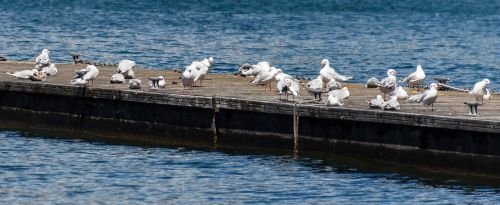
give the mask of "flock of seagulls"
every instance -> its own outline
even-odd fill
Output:
[[[305,89],[314,97],[313,101],[322,102],[327,106],[343,106],[350,95],[349,89],[341,84],[354,78],[353,76],[338,74],[330,64],[327,58],[320,61],[321,66],[317,77],[304,84],[281,69],[272,66],[269,62],[263,61],[253,65],[247,63],[240,66],[238,73],[242,76],[255,78],[250,83],[256,85],[269,85],[269,90],[272,91],[272,83],[276,84],[277,94],[284,95],[286,100],[291,96],[293,101],[300,94],[301,86]],[[416,95],[409,95],[397,81],[397,71],[389,68],[386,73],[387,77],[379,81],[375,76],[367,80],[366,88],[377,88],[381,92],[375,98],[366,101],[369,108],[387,110],[400,110],[399,100],[405,100],[410,103],[419,103],[434,110],[434,104],[438,97],[438,85],[434,83],[429,85],[429,89],[422,92],[419,89],[426,77],[424,70],[421,65],[417,65],[416,70],[398,82],[408,85],[412,89],[417,88]],[[49,50],[43,49],[41,53],[36,57],[33,69],[6,73],[21,79],[29,79],[35,81],[45,81],[47,77],[57,75],[56,65],[50,61]],[[184,69],[180,78],[183,86],[192,89],[203,86],[203,81],[215,63],[212,56],[199,61],[194,61]],[[111,84],[128,82],[130,89],[141,89],[142,80],[136,78],[134,70],[138,65],[132,60],[122,60],[118,65],[116,71],[110,78]],[[92,84],[99,74],[99,69],[94,65],[88,65],[83,69],[75,71],[75,76],[70,82],[74,85],[86,86]],[[489,87],[490,82],[487,78],[476,83],[470,93],[478,103],[491,98]],[[166,88],[166,81],[164,76],[149,77],[148,85],[152,89]],[[323,92],[328,94],[327,100],[322,99]]]

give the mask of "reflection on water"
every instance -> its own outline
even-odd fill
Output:
[[[482,185],[463,183],[462,179],[452,176],[441,176],[434,179],[428,174],[395,169],[380,163],[365,163],[359,160],[336,156],[324,156],[317,159],[315,155],[295,157],[289,154],[279,153],[271,153],[267,151],[229,150],[220,151],[174,147],[144,147],[110,144],[97,141],[88,141],[66,138],[51,138],[15,131],[0,131],[0,151],[2,158],[0,165],[0,202],[25,204],[42,201],[47,202],[90,204],[88,203],[116,203],[131,204],[144,203],[207,204],[222,203],[226,204],[239,203],[298,203],[321,204],[344,203],[478,203],[495,203],[500,200],[499,187],[494,185]]]

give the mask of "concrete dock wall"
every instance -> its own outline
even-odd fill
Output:
[[[164,141],[187,143],[191,142],[204,146],[233,147],[254,147],[306,151],[316,151],[357,155],[369,158],[425,167],[433,169],[441,169],[473,174],[480,174],[498,176],[500,172],[500,122],[429,115],[344,108],[329,108],[319,105],[305,105],[297,103],[272,102],[225,97],[212,97],[157,93],[153,91],[142,91],[124,90],[12,81],[0,81],[0,122],[14,121],[36,126],[40,125],[79,132],[101,132],[137,135]]]

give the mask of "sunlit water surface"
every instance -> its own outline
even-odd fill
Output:
[[[292,74],[313,77],[318,74],[320,60],[327,57],[339,72],[356,76],[353,82],[365,82],[370,76],[385,77],[386,69],[395,67],[401,77],[413,71],[417,64],[422,64],[428,75],[427,83],[433,82],[434,77],[451,77],[451,85],[471,88],[476,81],[487,78],[493,81],[492,88],[499,89],[500,49],[500,1],[492,0],[477,1],[463,0],[404,0],[400,1],[382,0],[353,1],[347,0],[319,0],[301,1],[297,0],[231,1],[224,0],[202,1],[191,0],[173,1],[78,0],[74,1],[54,0],[24,1],[0,0],[1,9],[0,22],[0,54],[12,60],[32,60],[44,48],[50,49],[52,58],[57,62],[70,62],[69,51],[74,50],[84,54],[83,58],[94,61],[115,63],[126,58],[136,61],[141,67],[166,69],[183,68],[192,61],[211,56],[215,56],[214,72],[231,73],[241,64],[266,60]]]

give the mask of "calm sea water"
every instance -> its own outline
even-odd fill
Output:
[[[410,177],[393,172],[361,170],[359,164],[348,164],[336,161],[323,160],[279,154],[225,151],[214,151],[176,147],[165,148],[116,145],[100,142],[63,138],[55,139],[27,133],[12,131],[0,131],[0,204],[56,204],[141,204],[145,203],[162,204],[234,204],[247,203],[266,204],[270,203],[285,204],[372,204],[376,203],[389,204],[498,204],[500,200],[500,187],[489,186],[462,185],[460,181],[452,179],[436,181],[422,177]]]
[[[23,1],[0,0],[1,9],[0,22],[0,54],[14,60],[33,60],[43,47],[52,50],[52,58],[58,62],[69,62],[69,50],[81,51],[86,59],[103,62],[116,62],[126,58],[134,60],[146,68],[182,68],[194,60],[214,55],[216,62],[213,72],[233,72],[239,64],[266,60],[292,74],[312,77],[318,74],[320,60],[327,57],[339,72],[356,75],[355,82],[364,82],[371,76],[384,77],[387,68],[396,68],[402,76],[413,71],[417,64],[422,64],[428,75],[427,83],[433,82],[432,77],[446,76],[452,78],[451,84],[462,87],[471,87],[478,79],[489,78],[493,81],[492,88],[499,89],[500,49],[500,1],[494,0],[473,1],[469,0],[366,0],[362,1],[340,0],[264,0],[260,1],[248,0],[236,1],[224,0],[202,1],[198,0],[170,1],[81,0],[71,1],[57,0]]]

